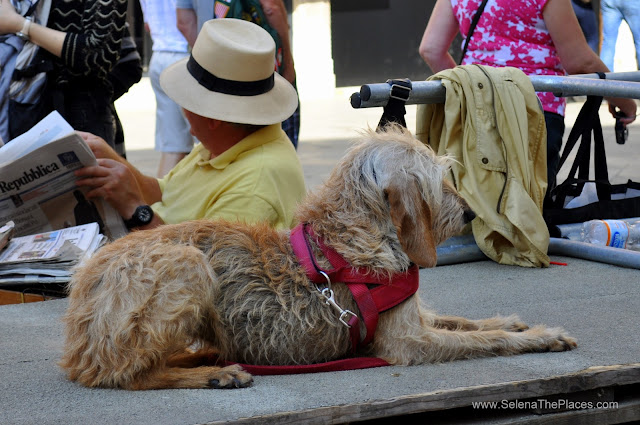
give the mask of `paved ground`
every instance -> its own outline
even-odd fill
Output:
[[[165,390],[133,393],[119,390],[86,389],[66,380],[56,363],[60,356],[62,327],[59,319],[66,306],[66,300],[0,307],[0,424],[195,424],[228,422],[245,423],[340,423],[391,415],[452,408],[468,405],[471,401],[537,397],[640,382],[640,336],[637,331],[640,271],[570,258],[553,257],[569,266],[553,266],[547,269],[526,269],[500,265],[487,261],[445,266],[421,271],[421,297],[439,312],[477,318],[499,314],[519,313],[526,322],[562,326],[579,340],[579,348],[571,352],[531,354],[506,358],[487,358],[435,365],[379,368],[358,371],[289,376],[257,377],[252,388],[230,391],[198,390]],[[321,182],[359,129],[368,126],[375,127],[381,110],[352,110],[347,101],[353,89],[338,90],[335,98],[302,103],[302,131],[299,151],[308,185],[311,189]],[[146,78],[117,104],[126,130],[129,158],[143,170],[153,174],[158,156],[153,150],[153,100]],[[636,163],[640,149],[640,126],[631,128],[630,142],[623,146],[615,145],[611,120],[604,117],[612,179],[616,182],[640,178]],[[621,405],[618,412],[638,411],[637,404],[628,409]],[[571,104],[569,116],[575,115],[578,104]],[[413,108],[409,108],[409,129],[413,121]],[[474,411],[471,416],[481,416],[481,411]]]
[[[0,307],[0,423],[9,425],[46,424],[132,424],[145,425],[221,423],[284,424],[342,423],[384,416],[454,408],[476,401],[499,401],[510,399],[550,399],[549,394],[578,392],[609,385],[640,382],[640,335],[637,331],[637,308],[640,303],[639,272],[575,259],[555,257],[570,264],[566,267],[554,266],[547,269],[525,269],[498,265],[488,261],[440,267],[421,271],[421,297],[439,312],[477,318],[501,314],[518,313],[526,322],[562,326],[579,341],[579,347],[572,352],[531,354],[460,361],[443,364],[406,367],[385,367],[365,370],[301,375],[256,377],[253,387],[240,390],[164,390],[140,392],[84,388],[67,380],[56,364],[62,349],[62,327],[59,319],[67,304],[66,300]],[[473,411],[474,416],[503,414],[500,409]],[[609,375],[593,375],[604,366]],[[587,401],[586,395],[578,394],[578,400]],[[624,373],[616,372],[620,367],[629,369]],[[605,423],[570,421],[564,423]]]

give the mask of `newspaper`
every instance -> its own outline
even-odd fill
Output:
[[[0,276],[33,275],[41,275],[63,277],[70,277],[73,267],[92,255],[107,239],[100,233],[97,222],[83,225],[44,233],[12,238],[4,250],[0,252]]]
[[[127,231],[121,218],[115,209],[102,199],[90,200],[85,197],[86,190],[76,186],[74,170],[97,163],[95,157],[84,141],[62,117],[58,112],[54,111],[28,131],[0,148],[0,225],[11,221],[15,223],[14,236],[20,236],[51,231],[94,222],[99,223],[100,233],[113,240],[125,235]]]
[[[11,221],[0,227],[0,253],[5,246],[6,246],[13,235],[13,231],[15,226],[15,224]]]

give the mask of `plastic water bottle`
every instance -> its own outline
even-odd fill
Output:
[[[609,220],[593,220],[583,223],[581,234],[581,240],[595,245],[629,249],[636,251],[640,251],[640,220],[636,219],[632,221],[607,219]]]

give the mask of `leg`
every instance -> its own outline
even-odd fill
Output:
[[[125,389],[134,390],[165,389],[172,388],[204,388],[223,389],[244,388],[250,386],[253,381],[252,376],[237,365],[233,365],[222,368],[218,367],[176,368],[167,367],[154,369],[129,385],[124,387]]]
[[[577,345],[575,340],[565,335],[561,329],[539,326],[520,332],[510,332],[502,330],[455,331],[427,326],[432,319],[429,312],[422,309],[416,295],[399,306],[381,315],[373,348],[373,355],[383,358],[393,364],[407,365],[449,361],[461,359],[494,355],[511,355],[529,352],[560,351],[570,350]]]
[[[476,320],[470,320],[465,318],[454,316],[435,316],[433,326],[440,329],[444,329],[454,331],[501,330],[516,332],[524,331],[530,327],[523,323],[517,315],[512,315],[507,317],[496,316],[492,318]]]
[[[624,18],[628,25],[632,33],[635,48],[636,52],[636,61],[637,69],[640,69],[640,2],[637,1],[633,2],[626,1],[622,7],[624,12]]]
[[[188,349],[181,353],[174,354],[167,359],[167,366],[172,367],[187,368],[191,368],[215,364],[219,355],[219,350],[211,348],[206,349],[202,349],[194,352],[194,351]]]
[[[599,36],[597,28],[597,19],[593,9],[576,4],[576,2],[572,2],[572,6],[587,42],[593,51],[597,54],[598,50]]]
[[[602,30],[603,36],[600,56],[605,65],[612,71],[614,71],[614,64],[615,50],[618,34],[619,27],[623,17],[612,0],[601,0]]]
[[[156,102],[155,150],[162,152],[157,174],[159,178],[163,177],[183,158],[191,151],[194,143],[194,138],[190,133],[190,126],[179,105],[166,95],[159,82],[160,74],[165,69],[188,54],[169,52],[153,52],[149,67],[149,75]]]
[[[150,246],[132,246],[122,252],[114,253],[107,246],[98,252],[87,265],[76,272],[72,285],[70,304],[64,319],[66,326],[66,341],[61,366],[66,369],[70,378],[90,387],[117,387],[134,389],[171,388],[181,385],[198,388],[236,386],[234,378],[243,386],[250,383],[250,377],[242,372],[215,367],[190,369],[182,368],[166,368],[167,360],[171,354],[183,351],[216,321],[215,312],[211,311],[213,287],[216,283],[204,254],[194,247],[168,244],[154,244]]]
[[[289,138],[295,148],[297,149],[298,143],[300,123],[300,105],[290,118],[282,122],[282,128],[285,132]]]

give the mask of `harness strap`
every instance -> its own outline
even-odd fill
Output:
[[[379,278],[372,274],[361,268],[354,268],[349,265],[343,257],[332,248],[325,245],[323,241],[315,236],[312,229],[306,224],[300,224],[291,231],[290,238],[294,252],[305,269],[310,280],[316,283],[321,283],[326,282],[325,273],[332,281],[337,281],[345,283],[362,283],[379,282]],[[324,270],[318,266],[310,246],[306,238],[307,235],[313,237],[321,250],[334,269],[329,270]]]
[[[360,343],[359,326],[357,332],[357,338],[353,347],[358,347],[359,345],[366,346],[372,341],[377,325],[379,317],[379,313],[371,293],[366,284],[358,283],[347,284],[357,304],[364,321],[367,331],[364,339]]]
[[[216,361],[212,361],[211,364],[216,364],[220,366],[227,366],[235,364],[241,366],[244,370],[253,375],[273,375],[296,374],[326,372],[353,370],[389,366],[390,364],[383,359],[372,357],[354,357],[350,358],[345,358],[321,363],[306,365],[255,365],[231,362]]]
[[[316,263],[310,246],[306,238],[306,224],[300,224],[291,231],[290,238],[293,250],[304,269],[309,279],[315,283],[326,283],[325,277],[321,272],[328,276],[331,282],[336,281],[346,282],[350,276],[341,274],[348,265],[342,257],[323,243],[318,242],[321,249],[334,268],[333,270],[322,270]],[[359,297],[353,296],[365,320],[365,324],[369,330],[369,325],[377,325],[377,311],[373,302],[365,302],[361,308],[359,301],[360,298],[370,297],[365,284],[359,284],[365,287],[358,289]],[[353,315],[348,322],[352,351],[355,352],[360,344],[360,323],[357,315]],[[375,316],[375,322],[369,318],[373,313]],[[369,336],[371,332],[367,331],[367,340]],[[348,286],[351,291],[353,292],[351,286]]]

